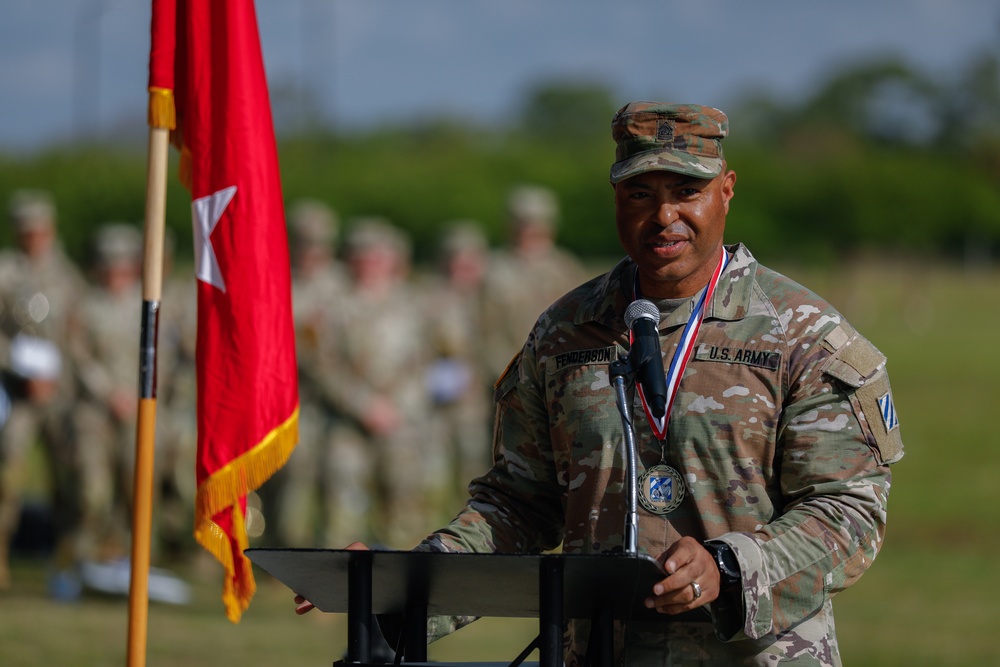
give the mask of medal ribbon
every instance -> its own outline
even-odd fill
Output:
[[[665,440],[667,427],[676,393],[694,348],[694,344],[704,317],[705,305],[710,301],[729,259],[728,253],[723,247],[719,262],[710,280],[689,317],[682,334],[680,342],[672,358],[666,374],[666,384],[667,398],[664,416],[659,419],[653,416],[647,404],[641,385],[637,385],[639,396],[648,421],[655,437],[661,441]],[[638,287],[638,276],[633,290],[637,299]],[[632,336],[630,332],[630,345]]]

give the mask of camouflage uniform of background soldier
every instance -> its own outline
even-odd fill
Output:
[[[73,522],[73,496],[71,483],[72,457],[66,417],[73,395],[70,371],[65,354],[67,313],[84,289],[84,279],[63,252],[56,238],[55,207],[48,193],[37,191],[19,191],[10,199],[8,212],[17,247],[0,252],[0,354],[9,404],[0,435],[0,590],[8,586],[7,551],[20,517],[22,491],[26,480],[29,452],[37,441],[44,446],[49,473],[50,497],[59,549],[57,555],[57,570],[70,564],[61,541]]]
[[[287,464],[262,487],[261,494],[268,523],[265,535],[269,542],[277,545],[298,547],[313,546],[328,539],[322,535],[328,524],[326,513],[337,505],[336,494],[332,484],[325,484],[323,472],[328,454],[335,445],[331,444],[335,413],[322,400],[319,358],[321,345],[335,345],[333,335],[327,328],[330,321],[330,311],[340,307],[347,285],[346,271],[335,256],[339,222],[333,210],[317,200],[301,200],[293,204],[288,211],[292,277],[292,295],[299,377],[300,414],[299,442]]]
[[[344,294],[330,310],[320,338],[316,378],[319,390],[335,417],[326,455],[325,480],[329,518],[324,542],[338,546],[367,532],[372,539],[391,547],[414,543],[438,520],[432,498],[439,488],[447,485],[447,464],[440,444],[428,436],[429,405],[424,383],[428,352],[423,308],[409,279],[409,243],[401,231],[382,219],[366,218],[355,223],[344,240],[350,281]]]
[[[490,418],[489,401],[493,378],[488,379],[482,347],[483,278],[488,267],[489,251],[486,239],[479,224],[473,221],[450,222],[440,243],[439,269],[424,286],[429,342],[434,357],[428,369],[427,388],[433,405],[434,437],[445,446],[450,462],[450,499],[458,508],[464,501],[468,481],[488,469],[490,462]]]
[[[513,188],[507,199],[507,220],[509,240],[506,247],[494,254],[484,284],[483,345],[492,381],[497,378],[520,347],[539,313],[561,295],[588,277],[578,260],[555,244],[559,213],[556,197],[550,190],[538,186],[524,185]]]
[[[630,665],[840,665],[831,598],[862,576],[883,544],[891,464],[903,455],[883,355],[822,298],[758,263],[745,246],[725,245],[730,260],[711,300],[675,400],[662,453],[637,398],[632,400],[640,473],[663,460],[678,471],[686,493],[679,507],[663,516],[639,509],[638,550],[663,561],[670,575],[641,597],[664,614],[661,622],[618,622],[615,631],[615,662]],[[697,106],[633,103],[620,110],[611,125],[618,148],[612,172],[619,237],[629,255],[609,271],[565,295],[539,317],[518,357],[496,387],[495,466],[475,482],[465,511],[420,547],[447,551],[536,552],[561,546],[564,553],[612,553],[622,550],[626,498],[621,425],[609,379],[609,364],[629,349],[623,314],[638,293],[661,302],[660,342],[667,368],[695,302],[723,253],[722,234],[736,175],[723,162],[721,142],[729,123],[719,110]],[[587,623],[573,621],[567,633],[566,664],[582,665],[587,651]],[[704,614],[704,621],[675,621],[670,614],[691,610]],[[432,619],[431,636],[449,629],[454,620]]]
[[[197,332],[197,282],[192,267],[175,267],[175,244],[169,228],[165,234],[162,296],[158,320],[157,357],[157,404],[155,474],[160,495],[153,509],[157,535],[167,556],[178,557],[202,553],[193,537],[193,523],[196,492],[195,468],[197,440],[196,399],[197,381],[195,359]]]
[[[70,324],[70,348],[81,393],[73,414],[80,493],[81,518],[77,536],[77,557],[83,561],[103,561],[124,556],[127,550],[132,494],[137,398],[139,331],[141,308],[140,274],[142,243],[141,234],[136,227],[119,222],[99,227],[93,241],[93,282],[73,312]]]

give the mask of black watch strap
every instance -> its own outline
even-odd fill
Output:
[[[741,586],[742,581],[740,568],[738,560],[732,549],[727,543],[710,541],[704,544],[705,547],[713,557],[719,570],[721,586],[722,590],[728,590],[732,588]]]
[[[741,572],[739,562],[733,550],[728,544],[718,541],[711,541],[703,544],[715,561],[720,574],[720,593],[718,598],[711,603],[716,635],[723,641],[728,641],[734,637],[744,625],[745,619]]]

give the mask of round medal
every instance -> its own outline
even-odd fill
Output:
[[[659,464],[647,468],[638,479],[639,501],[643,508],[654,514],[665,515],[677,508],[681,503],[685,494],[685,488],[680,473],[672,467],[663,464]]]

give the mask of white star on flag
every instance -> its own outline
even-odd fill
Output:
[[[234,185],[220,190],[210,195],[193,200],[192,205],[196,278],[216,287],[223,292],[227,291],[210,238],[221,217],[236,193],[238,187]]]

